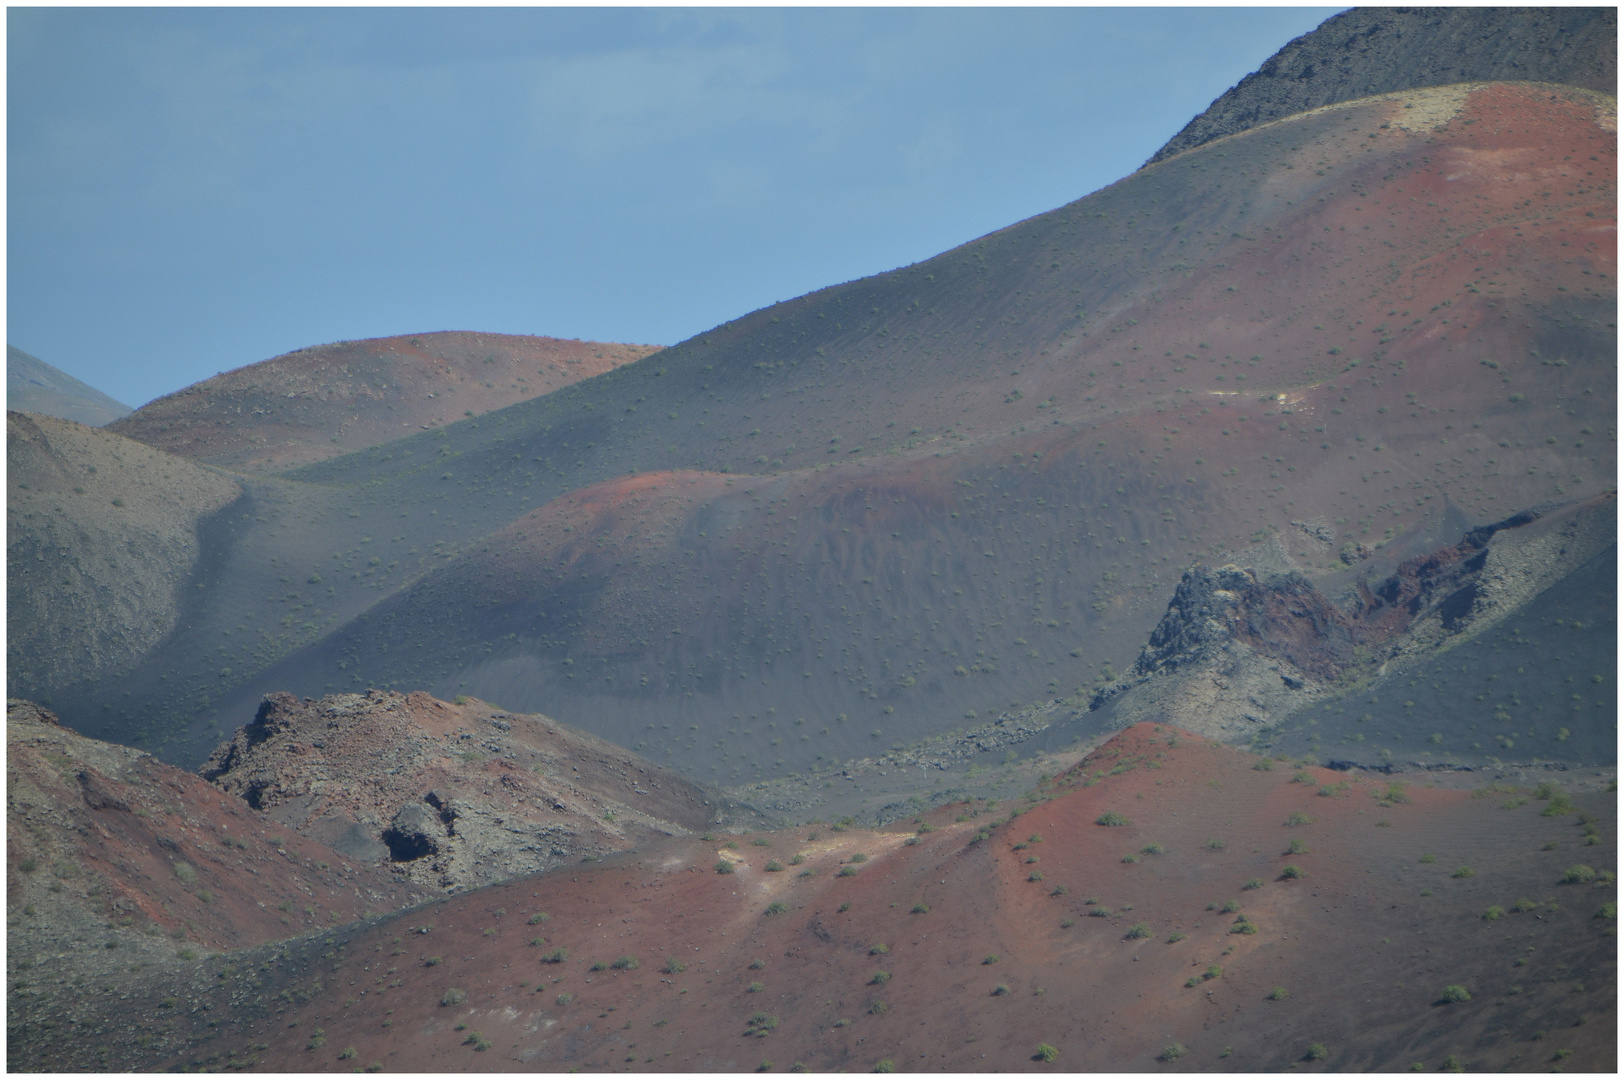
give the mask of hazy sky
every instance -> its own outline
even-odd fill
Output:
[[[1195,114],[1288,41],[1340,9],[149,9],[8,8],[8,341],[133,406],[215,373],[311,344],[400,333],[463,329],[670,344],[755,309],[824,286],[902,266],[1087,194],[1130,173]]]

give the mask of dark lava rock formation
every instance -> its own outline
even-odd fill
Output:
[[[1305,111],[1363,97],[1409,89],[1466,82],[1507,80],[1558,83],[1613,93],[1617,79],[1617,12],[1615,8],[1538,8],[1464,7],[1456,8],[1360,8],[1334,16],[1310,33],[1296,38],[1192,120],[1146,163],[1151,164],[1206,143]]]

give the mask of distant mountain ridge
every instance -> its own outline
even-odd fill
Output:
[[[1617,8],[1608,7],[1515,8],[1505,7],[1401,8],[1360,7],[1332,17],[1311,32],[1293,40],[1194,119],[1148,161],[1149,165],[1217,139],[1315,108],[1394,91],[1478,81],[1526,81],[1564,84],[1613,93],[1617,82]]]
[[[96,427],[104,426],[132,412],[131,408],[49,364],[9,344],[7,350],[7,410],[57,417]]]

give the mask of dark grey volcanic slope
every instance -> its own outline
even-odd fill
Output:
[[[96,427],[104,426],[132,412],[131,408],[45,362],[13,346],[7,346],[7,409],[13,411],[53,416]]]
[[[1310,33],[1293,40],[1199,115],[1150,159],[1151,164],[1205,143],[1307,110],[1382,93],[1463,82],[1508,80],[1559,83],[1614,93],[1617,80],[1617,12],[1615,8],[1511,8],[1507,7],[1395,8],[1357,8],[1332,17]]]

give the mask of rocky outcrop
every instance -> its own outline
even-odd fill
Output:
[[[1146,163],[1150,165],[1197,146],[1308,110],[1383,93],[1466,82],[1502,80],[1559,83],[1614,93],[1617,79],[1617,10],[1611,7],[1575,8],[1371,8],[1354,9],[1332,17],[1308,34],[1293,40],[1189,123]]]
[[[248,946],[287,938],[407,905],[422,898],[396,876],[352,863],[327,846],[298,836],[203,781],[135,749],[79,736],[34,702],[11,699],[6,722],[8,967],[14,992],[28,993],[146,965],[186,965],[200,953]]]
[[[1393,658],[1432,652],[1481,633],[1615,541],[1616,501],[1610,494],[1575,506],[1525,512],[1467,531],[1460,541],[1402,562],[1389,577],[1373,586],[1359,580],[1349,603],[1339,606],[1300,573],[1268,573],[1252,568],[1195,566],[1185,573],[1164,615],[1131,669],[1121,679],[1096,691],[1089,710],[1107,710],[1113,728],[1148,719],[1169,722],[1214,737],[1244,741],[1320,696],[1360,680],[1380,676]]]
[[[459,889],[630,848],[651,834],[676,835],[706,827],[722,809],[722,799],[673,773],[611,744],[542,717],[517,715],[469,698],[465,704],[447,703],[423,693],[370,692],[302,700],[288,693],[268,694],[253,721],[216,749],[202,770],[206,779],[302,833],[430,888]]]

